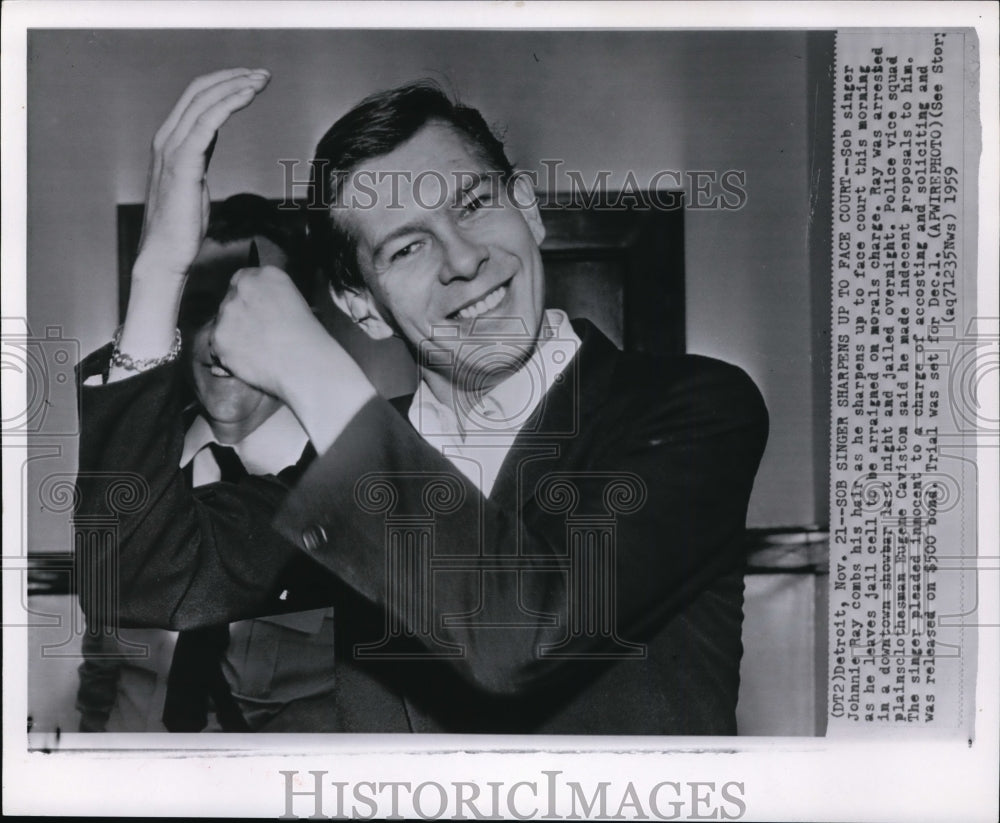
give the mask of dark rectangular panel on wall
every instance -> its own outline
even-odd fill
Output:
[[[645,192],[637,196],[608,193],[602,203],[586,207],[559,195],[547,198],[541,210],[547,233],[542,249],[547,276],[549,305],[566,310],[572,316],[588,317],[622,349],[671,354],[685,351],[683,211],[679,192],[657,192],[654,198]]]

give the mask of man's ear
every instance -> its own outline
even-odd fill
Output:
[[[536,242],[540,246],[545,237],[545,228],[539,212],[537,198],[530,181],[526,175],[516,175],[513,182],[513,198],[517,207],[523,215]]]
[[[382,317],[375,304],[370,292],[366,289],[354,289],[346,286],[341,292],[330,284],[329,291],[332,299],[336,306],[347,315],[371,338],[377,340],[385,339],[394,335],[394,331]]]

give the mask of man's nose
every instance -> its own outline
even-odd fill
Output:
[[[453,227],[446,237],[444,264],[441,269],[440,276],[442,283],[448,283],[455,279],[471,279],[475,277],[490,256],[488,246],[473,235],[465,233],[459,228]]]

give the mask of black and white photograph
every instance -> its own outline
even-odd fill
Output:
[[[3,13],[3,197],[4,813],[15,814],[437,819],[995,820],[997,812],[999,575],[996,498],[999,439],[997,17],[990,3],[13,3]]]

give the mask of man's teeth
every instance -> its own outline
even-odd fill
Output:
[[[209,370],[212,375],[218,377],[231,377],[232,373],[220,365],[212,364]]]
[[[457,312],[458,317],[465,320],[472,319],[494,308],[502,302],[507,292],[507,285],[502,285],[489,293],[474,304],[466,307]]]

